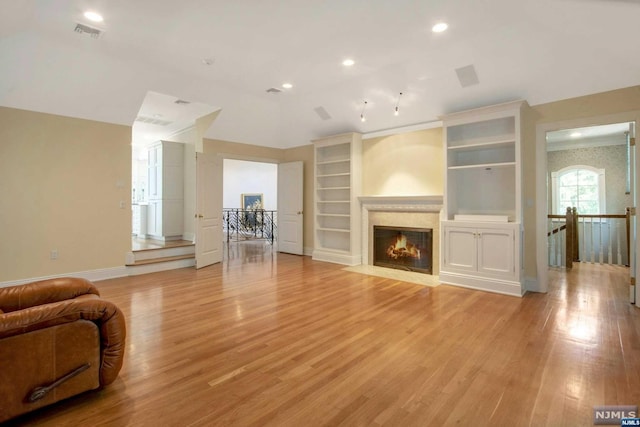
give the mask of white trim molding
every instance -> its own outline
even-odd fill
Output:
[[[126,267],[122,266],[123,267],[117,267],[75,272],[65,273],[53,275],[29,278],[0,282],[0,287],[9,287],[33,282],[43,280],[64,277],[78,277],[93,281],[97,281],[128,276],[131,275]]]

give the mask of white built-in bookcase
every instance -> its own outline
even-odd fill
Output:
[[[361,135],[357,133],[349,133],[321,139],[313,140],[315,151],[315,169],[314,173],[315,193],[315,229],[313,259],[350,265],[357,265],[361,263],[360,209],[358,200],[361,190]]]
[[[521,266],[522,250],[522,193],[521,122],[523,109],[528,107],[525,101],[516,101],[442,116],[445,159],[445,187],[443,220],[441,225],[442,241],[440,278],[442,282],[514,295],[523,295]]]

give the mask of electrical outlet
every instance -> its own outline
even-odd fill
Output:
[[[50,253],[50,259],[53,260],[57,260],[58,258],[58,250],[56,249],[52,249]]]
[[[125,201],[121,200],[119,203],[119,205],[120,209],[124,209],[125,207]]]

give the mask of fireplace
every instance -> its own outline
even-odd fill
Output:
[[[424,228],[414,228],[390,226],[373,226],[373,265],[423,273],[428,274],[432,274],[433,249],[433,229]]]

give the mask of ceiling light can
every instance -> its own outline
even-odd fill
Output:
[[[84,17],[93,22],[102,22],[105,20],[104,19],[101,14],[98,13],[93,11],[87,11],[84,13]]]
[[[436,23],[432,28],[432,32],[436,33],[440,33],[445,31],[448,27],[448,24],[444,22],[438,22],[440,23]]]

